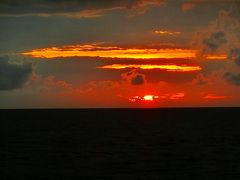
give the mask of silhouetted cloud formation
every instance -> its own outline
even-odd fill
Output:
[[[0,90],[10,90],[20,88],[28,81],[32,74],[33,70],[32,64],[28,63],[22,64],[14,64],[9,62],[9,58],[7,57],[0,57]]]
[[[144,84],[144,80],[145,82],[144,77],[142,74],[138,74],[134,77],[133,77],[131,81],[133,85],[139,85]]]
[[[133,85],[143,85],[146,81],[145,75],[140,73],[135,69],[131,70],[131,71],[121,74],[122,78],[128,82],[129,82]]]

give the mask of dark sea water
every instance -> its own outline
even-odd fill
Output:
[[[4,170],[0,174],[0,180],[29,180],[43,180],[47,179],[65,180],[110,179],[122,180],[127,179],[147,180],[158,179],[224,179],[228,180],[235,179],[240,179],[240,108],[230,108],[186,109],[107,109],[57,110],[0,110],[1,142],[0,157],[0,169]]]

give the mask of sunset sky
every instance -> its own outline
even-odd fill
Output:
[[[0,7],[0,108],[91,108],[182,107],[236,106],[240,106],[240,0],[58,0],[0,0]]]

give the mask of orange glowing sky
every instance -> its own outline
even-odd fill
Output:
[[[2,28],[0,50],[0,101],[0,108],[49,107],[85,108],[98,107],[145,107],[218,106],[240,106],[240,91],[240,41],[239,32],[240,26],[238,4],[237,0],[217,0],[121,0],[117,1],[101,0],[62,0],[58,2],[51,0],[38,1],[30,0],[23,1],[11,0],[19,3],[11,3],[1,0],[0,5],[0,24]]]

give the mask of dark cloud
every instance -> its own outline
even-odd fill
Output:
[[[131,81],[133,85],[140,85],[144,84],[145,80],[143,75],[139,74],[138,74],[134,77],[133,77]]]
[[[234,74],[230,72],[226,72],[224,75],[224,79],[225,78],[229,81],[235,85],[240,86],[240,73],[236,74]]]
[[[217,32],[214,32],[210,34],[210,36],[204,39],[203,38],[203,43],[205,47],[205,52],[210,52],[208,51],[212,52],[216,51],[220,46],[226,43],[227,43],[226,36],[225,38],[225,33],[221,31]]]
[[[100,0],[45,0],[20,0],[22,1],[16,0],[0,0],[0,14],[5,15],[29,15],[33,14],[35,15],[40,14],[44,15],[71,13],[79,13],[82,11],[89,11],[85,13],[90,13],[90,15],[95,15],[89,12],[90,11],[97,11],[97,13],[102,10],[112,9],[119,8],[124,8],[131,9],[140,8],[142,12],[142,8],[149,6],[157,5],[161,5],[165,0]]]
[[[9,62],[9,58],[7,57],[0,57],[0,90],[13,90],[11,89],[21,88],[29,79],[33,71],[33,69],[32,64],[28,63],[22,64],[14,64]]]
[[[135,69],[134,69],[130,71],[122,74],[121,75],[123,79],[129,82],[133,85],[143,85],[146,81],[145,75],[140,73]]]

